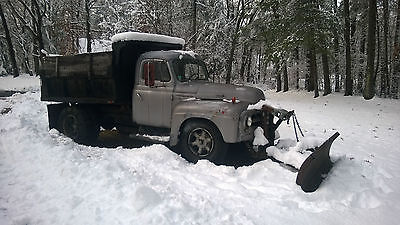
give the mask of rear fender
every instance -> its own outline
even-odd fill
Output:
[[[48,114],[49,128],[49,129],[53,129],[53,128],[57,129],[59,116],[62,110],[66,107],[67,107],[67,104],[63,103],[59,103],[61,104],[51,104],[47,105]]]

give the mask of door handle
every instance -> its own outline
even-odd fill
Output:
[[[141,102],[142,100],[142,95],[141,97],[140,93],[136,93],[136,94],[139,98]]]

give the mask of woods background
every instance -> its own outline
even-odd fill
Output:
[[[314,97],[318,97],[321,90],[325,96],[333,91],[342,92],[346,95],[363,95],[366,100],[375,96],[399,98],[400,63],[399,54],[400,0],[208,0],[17,0],[0,0],[0,15],[2,24],[0,28],[0,75],[11,74],[18,76],[21,72],[36,75],[40,64],[40,56],[49,53],[62,55],[96,51],[99,45],[109,45],[110,37],[116,33],[128,31],[137,31],[169,35],[184,38],[187,44],[186,49],[197,51],[207,63],[210,75],[214,82],[267,84],[279,91],[286,91],[290,89],[304,89],[314,92]]]

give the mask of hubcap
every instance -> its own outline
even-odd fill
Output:
[[[214,141],[211,134],[206,129],[202,128],[197,128],[193,130],[192,130],[190,134],[189,133],[188,143],[189,149],[196,155],[200,157],[205,157],[209,155],[212,151],[214,147]]]
[[[77,136],[78,132],[78,126],[76,117],[72,115],[67,115],[63,123],[63,127],[64,133],[68,136],[72,138],[75,138]]]

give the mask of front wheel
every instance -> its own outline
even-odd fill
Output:
[[[224,141],[218,129],[213,125],[209,123],[201,121],[191,121],[184,126],[181,133],[180,141],[180,145],[182,156],[189,161],[195,163],[201,159],[206,159],[217,164],[222,163],[225,158],[226,153],[227,149],[227,145]]]

